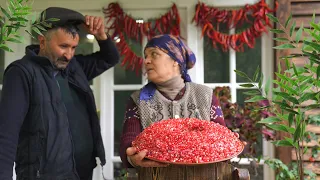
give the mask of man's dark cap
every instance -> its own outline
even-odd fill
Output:
[[[76,26],[81,24],[85,22],[85,17],[80,13],[76,11],[70,9],[59,7],[50,7],[40,13],[40,22],[44,21],[45,19],[46,23],[53,25],[52,26],[52,28],[58,27],[68,25],[74,25]],[[50,21],[50,18],[60,19],[57,21]],[[45,27],[47,30],[51,29],[51,28]]]

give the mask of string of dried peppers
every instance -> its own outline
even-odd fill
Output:
[[[116,44],[122,56],[123,56],[123,60],[120,66],[126,66],[126,70],[127,69],[135,70],[138,75],[142,67],[143,59],[142,57],[138,56],[132,51],[125,38],[134,39],[142,45],[143,37],[147,37],[149,39],[156,35],[163,34],[170,34],[178,36],[180,35],[180,17],[176,6],[174,3],[170,10],[159,18],[155,20],[147,22],[144,21],[142,22],[137,21],[136,19],[125,13],[118,3],[111,3],[103,9],[105,15],[107,27],[106,28],[107,32],[111,35],[112,38],[119,38],[120,42]]]
[[[252,5],[245,5],[242,9],[234,10],[219,10],[219,9],[205,4],[200,2],[196,6],[196,10],[195,15],[193,19],[197,26],[201,27],[202,31],[202,37],[205,35],[211,39],[213,47],[217,48],[217,43],[220,44],[223,51],[227,51],[230,47],[236,51],[243,51],[243,46],[246,44],[248,47],[253,48],[255,44],[255,39],[261,36],[263,32],[267,32],[267,26],[271,27],[272,26],[266,14],[273,12],[277,9],[277,2],[276,6],[273,10],[266,4],[265,0],[261,0],[257,3]],[[229,28],[234,28],[239,27],[245,22],[252,24],[251,27],[239,33],[235,34],[228,34],[219,32],[219,25],[224,24]],[[252,16],[253,20],[249,20],[248,16]]]

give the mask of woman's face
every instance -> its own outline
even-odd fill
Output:
[[[144,64],[145,66],[148,79],[154,83],[159,83],[164,82],[178,75],[180,75],[180,72],[178,63],[173,60],[170,56],[159,49],[157,48],[149,47],[151,48],[146,48],[145,53],[145,59]]]

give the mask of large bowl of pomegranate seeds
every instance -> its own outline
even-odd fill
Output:
[[[154,123],[148,127],[141,133],[140,133],[132,143],[132,146],[137,148],[138,152],[145,149],[148,150],[146,158],[162,162],[174,164],[203,164],[214,163],[227,160],[237,156],[243,151],[244,145],[233,132],[226,127],[214,122],[192,118],[184,118],[179,119],[172,119],[164,120]]]

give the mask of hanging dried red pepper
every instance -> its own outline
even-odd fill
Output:
[[[195,15],[193,19],[197,26],[201,27],[202,31],[202,36],[205,35],[211,39],[213,45],[216,49],[216,45],[218,42],[221,46],[223,51],[227,51],[230,47],[236,51],[242,51],[245,44],[247,44],[248,47],[253,48],[255,44],[255,39],[261,36],[263,32],[267,32],[267,28],[272,26],[266,14],[273,12],[277,9],[277,2],[275,9],[270,9],[264,0],[262,0],[257,3],[252,5],[245,5],[244,8],[237,10],[219,10],[218,8],[207,6],[206,4],[199,2],[196,7]],[[229,34],[221,33],[213,24],[219,27],[220,24],[226,24],[227,28],[231,28],[240,27],[245,22],[252,24],[251,27],[237,34]],[[248,19],[248,16],[253,16],[253,22]]]
[[[126,42],[125,37],[131,39],[136,39],[141,45],[143,38],[145,36],[149,39],[156,35],[161,34],[167,34],[180,35],[180,17],[175,3],[168,12],[160,17],[153,22],[137,22],[136,19],[125,13],[118,3],[110,3],[107,7],[103,9],[105,16],[107,24],[106,30],[111,36],[113,38],[117,37],[120,41],[117,46],[121,54],[124,58],[121,64],[122,66],[126,66],[126,70],[127,69],[135,70],[138,75],[142,67],[143,58],[138,56],[131,50],[129,46]]]

